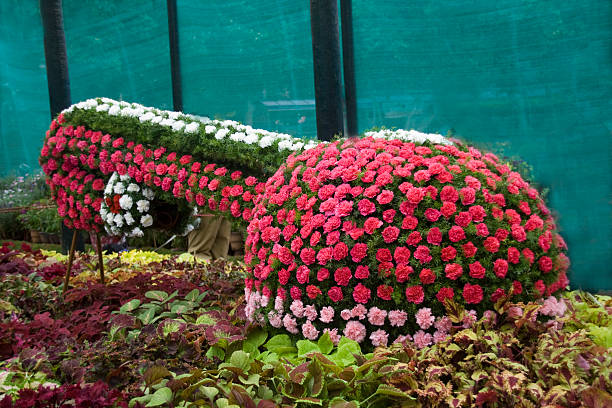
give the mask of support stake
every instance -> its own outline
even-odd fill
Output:
[[[69,257],[67,269],[65,277],[63,290],[62,292],[62,296],[65,295],[69,282],[71,271],[72,266],[74,258],[75,247],[77,239],[77,234],[78,230],[74,229],[71,246],[70,249],[69,253]]]
[[[100,237],[99,233],[96,233],[97,247],[99,265],[100,277],[100,282],[105,285],[104,274],[104,270],[103,257],[101,244]]]

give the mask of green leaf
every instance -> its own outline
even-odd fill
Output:
[[[167,299],[168,299],[168,295],[166,292],[162,291],[149,291],[145,293],[145,297],[162,302],[163,301]]]
[[[200,325],[206,325],[211,326],[216,324],[218,322],[214,318],[207,314],[201,314],[196,320],[195,324]]]
[[[213,387],[204,386],[200,386],[199,389],[205,396],[211,400],[213,400],[215,396],[220,392],[217,388]]]
[[[141,302],[139,299],[133,299],[120,307],[119,311],[124,314],[132,311],[136,309],[140,306]]]
[[[337,364],[346,367],[356,362],[355,358],[352,354],[361,354],[361,350],[358,343],[345,337],[342,337],[337,347],[337,351],[328,357]]]
[[[171,308],[171,313],[180,314],[186,313],[188,311],[192,309],[192,307],[189,303],[182,301],[176,301],[172,303]]]
[[[302,357],[307,354],[313,352],[321,352],[317,344],[309,340],[300,340],[296,343],[298,351],[298,357]]]
[[[218,347],[214,346],[209,348],[209,349],[206,353],[206,357],[211,358],[217,357],[221,360],[223,361],[225,357],[225,351]]]
[[[245,371],[249,370],[250,364],[250,358],[249,354],[241,350],[238,350],[231,354],[229,363],[234,366],[240,368]]]
[[[336,397],[330,401],[329,407],[332,408],[359,408],[359,402],[355,401],[348,402],[343,399]]]
[[[153,321],[156,311],[155,309],[151,308],[144,310],[143,312],[138,315],[138,319],[140,319],[143,324],[143,325],[147,325],[151,323]]]
[[[152,366],[147,369],[143,375],[146,387],[149,387],[157,383],[162,379],[168,377],[172,377],[172,373],[166,368],[162,366]]]
[[[329,334],[329,333],[325,332],[319,339],[317,343],[320,350],[322,354],[329,354],[333,349],[333,343]]]
[[[284,334],[280,334],[272,337],[268,342],[264,344],[264,348],[279,355],[295,353],[297,350],[294,346],[288,335]]]
[[[264,329],[260,328],[256,328],[248,333],[247,338],[243,344],[243,350],[247,352],[253,352],[259,348],[266,341],[268,334]]]
[[[196,302],[200,294],[200,291],[197,289],[193,289],[192,291],[188,293],[185,297],[185,299],[189,301]]]
[[[166,404],[172,401],[172,393],[171,389],[167,387],[164,387],[159,389],[153,394],[151,399],[145,407],[152,407],[159,406],[163,404]]]

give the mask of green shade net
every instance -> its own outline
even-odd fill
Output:
[[[42,25],[37,2],[16,0],[2,0],[0,4],[0,54],[2,58],[0,65],[0,174],[15,173],[24,174],[39,170],[38,158],[45,131],[48,127],[50,119],[49,97],[47,88]]]
[[[443,133],[452,129],[457,136],[513,158],[520,157],[533,166],[532,180],[549,191],[549,204],[558,214],[560,229],[568,244],[573,265],[570,277],[573,286],[588,289],[612,289],[612,106],[612,3],[606,0],[572,1],[522,1],[512,0],[434,1],[408,2],[401,0],[375,2],[353,1],[359,126],[362,131],[377,125]]]
[[[215,118],[237,120],[257,128],[283,132],[306,138],[314,138],[316,134],[313,75],[309,4],[308,0],[278,0],[245,2],[240,0],[212,1],[197,1],[177,0],[184,108],[186,112],[206,115]]]
[[[133,0],[128,2],[115,0],[63,0],[63,9],[72,99],[75,103],[89,98],[103,96],[119,100],[124,100],[165,109],[172,109],[172,93],[170,67],[167,12],[165,0]]]

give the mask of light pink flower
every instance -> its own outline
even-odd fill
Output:
[[[304,309],[303,302],[299,300],[293,300],[291,306],[290,304],[290,309],[294,315],[298,318],[299,318],[303,317],[304,313]]]
[[[315,327],[310,320],[306,321],[302,326],[302,333],[304,337],[310,340],[315,340],[318,338],[319,332]]]
[[[343,332],[344,336],[359,343],[363,341],[366,335],[366,329],[364,325],[357,321],[348,321]]]
[[[475,310],[471,310],[464,316],[463,323],[463,328],[470,328],[475,323],[477,319],[476,312]]]
[[[347,309],[343,309],[340,314],[342,319],[347,320],[349,320],[352,316],[351,311]]]
[[[297,323],[295,318],[288,314],[286,314],[283,319],[283,324],[286,330],[293,334],[297,334],[300,332],[297,328]]]
[[[397,343],[404,344],[408,341],[412,341],[412,336],[408,335],[399,335],[394,342],[394,344]]]
[[[431,327],[435,320],[435,316],[431,315],[431,308],[420,308],[415,315],[416,321],[420,328],[426,330]]]
[[[330,323],[333,319],[335,313],[333,307],[329,306],[325,307],[323,307],[320,312],[320,320],[325,323]]]
[[[564,315],[567,309],[566,305],[563,301],[559,301],[553,296],[549,296],[543,303],[542,307],[539,309],[539,313],[548,316],[558,316],[560,317]]]
[[[384,324],[386,316],[387,316],[387,312],[376,307],[372,307],[368,313],[368,321],[373,325],[381,326]]]
[[[274,309],[280,313],[281,313],[284,311],[283,298],[279,296],[278,295],[275,299],[274,304]]]
[[[433,342],[437,344],[443,341],[448,337],[448,333],[446,331],[436,330],[438,331],[434,332],[433,338]]]
[[[351,310],[351,317],[355,318],[356,317],[360,320],[364,319],[365,318],[367,313],[367,309],[364,305],[358,304]]]
[[[400,327],[404,325],[406,320],[407,320],[407,314],[405,311],[397,310],[391,310],[388,315],[390,322],[391,326],[395,326]]]
[[[418,348],[423,348],[430,345],[432,342],[433,338],[431,334],[429,333],[424,332],[423,330],[419,330],[418,332],[414,334],[413,339],[413,340],[415,344]]]
[[[314,305],[306,305],[304,309],[304,316],[310,321],[314,320],[317,318],[318,314]]]
[[[446,332],[450,331],[450,330],[452,326],[452,322],[450,318],[446,316],[442,317],[439,317],[434,324],[434,326],[437,330]]]
[[[378,330],[373,332],[369,337],[372,343],[375,347],[382,346],[386,346],[388,341],[388,333],[381,329]]]
[[[280,328],[283,324],[283,322],[280,316],[282,316],[273,310],[268,313],[268,320],[271,326],[275,327],[276,328]]]
[[[325,330],[324,328],[324,333],[328,333],[333,343],[336,345],[338,344],[341,338],[341,337],[338,333],[338,329],[336,328],[329,330],[331,329],[326,328]]]

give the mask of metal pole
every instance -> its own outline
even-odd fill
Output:
[[[177,4],[176,0],[167,0],[168,29],[169,35],[169,41],[170,57],[173,103],[173,107],[174,111],[183,111],[182,88],[180,65],[179,43],[178,30]]]
[[[319,140],[331,140],[334,135],[344,135],[342,99],[340,59],[340,45],[338,23],[338,7],[337,0],[311,0],[310,4],[311,16],[311,24],[313,55],[314,81],[316,110],[317,132]]]
[[[65,277],[64,284],[62,292],[62,296],[64,295],[67,289],[69,282],[71,271],[72,266],[74,258],[75,247],[77,238],[77,230],[75,229],[73,233],[73,236],[71,245],[69,253],[69,257],[67,269]]]
[[[346,106],[346,135],[350,137],[358,135],[358,125],[357,106],[356,85],[355,74],[354,51],[353,23],[352,8],[352,0],[340,0],[341,14],[342,44],[344,81],[344,87]]]
[[[99,266],[100,276],[100,280],[101,284],[105,284],[104,275],[104,270],[103,257],[101,243],[100,237],[99,233],[96,233],[97,249]]]

